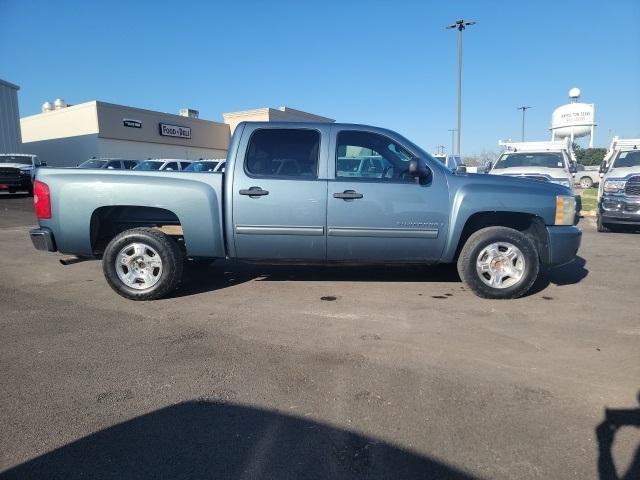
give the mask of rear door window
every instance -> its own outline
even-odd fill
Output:
[[[317,130],[305,129],[274,129],[259,129],[252,134],[247,151],[245,162],[245,170],[249,176],[270,178],[291,178],[314,179],[318,177],[318,164],[320,140],[320,134]]]
[[[175,171],[179,170],[178,162],[168,162],[163,169],[164,170]]]

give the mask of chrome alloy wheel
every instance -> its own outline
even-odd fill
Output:
[[[120,280],[128,287],[138,290],[143,290],[153,287],[160,279],[162,272],[162,261],[156,250],[146,244],[135,242],[127,245],[120,250],[115,260],[115,269]]]
[[[526,265],[523,253],[513,244],[506,242],[496,242],[485,247],[478,256],[476,262],[476,270],[481,280],[487,285],[493,288],[504,289],[512,286],[520,282],[524,274]]]

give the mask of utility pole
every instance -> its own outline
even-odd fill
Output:
[[[518,110],[522,110],[522,119],[521,134],[522,142],[526,141],[525,140],[525,114],[526,110],[531,108],[533,107],[527,106],[522,106],[517,108]]]
[[[451,155],[453,155],[455,154],[454,145],[454,135],[457,130],[458,129],[448,129],[449,132],[451,132]]]
[[[466,21],[461,19],[452,24],[447,26],[447,29],[458,29],[458,77],[457,110],[457,154],[461,156],[461,120],[462,104],[461,106],[462,98],[462,33],[467,27],[475,24],[475,21]]]

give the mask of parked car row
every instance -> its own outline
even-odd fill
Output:
[[[180,159],[163,159],[131,160],[108,158],[92,158],[78,165],[77,168],[86,169],[134,170],[145,171],[185,171],[212,172],[223,171],[225,159],[203,159],[196,161]]]

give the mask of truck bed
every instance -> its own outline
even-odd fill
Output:
[[[100,221],[106,218],[123,223],[141,220],[150,226],[161,225],[181,225],[187,254],[191,256],[225,257],[222,216],[223,173],[206,172],[94,170],[61,168],[40,168],[36,178],[48,185],[52,201],[52,218],[40,220],[40,225],[52,230],[58,252],[91,255],[100,252]]]

